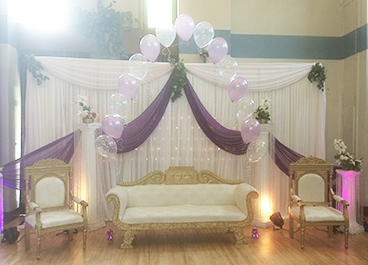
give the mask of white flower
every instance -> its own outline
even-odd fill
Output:
[[[78,98],[77,103],[82,103],[83,106],[87,105],[87,97],[79,95]]]

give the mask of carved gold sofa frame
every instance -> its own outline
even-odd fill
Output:
[[[142,230],[172,229],[185,228],[213,228],[224,227],[235,236],[235,244],[247,244],[247,241],[244,236],[243,231],[243,227],[251,224],[254,216],[251,200],[258,198],[258,191],[250,185],[245,184],[243,180],[231,180],[225,179],[208,170],[203,170],[199,173],[192,167],[171,167],[164,173],[161,171],[154,171],[139,180],[131,182],[120,182],[116,185],[126,187],[140,185],[175,185],[198,184],[224,184],[237,185],[241,184],[247,187],[247,193],[244,197],[244,206],[247,213],[245,219],[241,221],[222,221],[200,222],[185,222],[163,223],[144,223],[132,224],[124,223],[119,219],[121,204],[119,197],[115,194],[108,192],[106,195],[108,201],[115,201],[115,206],[113,216],[113,222],[116,227],[124,232],[123,242],[119,248],[132,248],[132,244],[136,232]]]

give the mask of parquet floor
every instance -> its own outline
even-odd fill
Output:
[[[239,246],[233,244],[234,238],[223,229],[191,229],[146,231],[138,232],[133,243],[134,249],[119,249],[122,237],[122,233],[116,229],[110,221],[105,227],[88,233],[87,249],[83,252],[82,243],[82,233],[75,234],[73,241],[67,241],[67,235],[54,233],[47,234],[42,238],[41,249],[41,260],[36,260],[36,246],[32,246],[29,251],[25,252],[23,230],[16,244],[2,243],[0,247],[0,264],[107,264],[115,264],[144,265],[148,264],[161,265],[198,265],[209,264],[214,265],[279,264],[296,264],[300,265],[309,264],[368,264],[368,233],[349,235],[349,249],[344,248],[343,234],[334,234],[332,238],[328,238],[325,227],[317,228],[306,228],[306,246],[303,251],[300,247],[300,232],[297,232],[294,239],[290,239],[287,231],[288,225],[286,219],[284,229],[275,231],[271,228],[258,228],[260,239],[252,239],[252,227],[248,227],[244,230],[248,240],[248,244]],[[112,241],[108,241],[106,235],[108,229],[113,229],[114,237]],[[36,244],[35,235],[31,234],[31,243]]]

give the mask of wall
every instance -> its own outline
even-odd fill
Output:
[[[343,138],[350,152],[354,154],[359,158],[364,157],[362,175],[364,179],[360,187],[365,187],[364,190],[368,191],[367,171],[368,167],[367,163],[368,153],[367,145],[368,141],[367,137],[368,133],[367,116],[368,111],[367,94],[367,5],[367,1],[361,0],[350,0],[342,2],[341,9],[341,15],[343,19],[342,29],[344,34],[348,34],[352,35],[346,43],[346,47],[353,51],[350,56],[343,60],[343,77],[342,102],[342,111],[341,115],[342,129],[341,137]],[[365,191],[363,195],[364,206],[368,206],[368,196],[364,197]]]
[[[333,157],[335,153],[332,144],[334,138],[343,138],[347,145],[360,156],[368,158],[367,150],[363,148],[366,144],[367,126],[365,122],[367,118],[366,75],[366,47],[367,4],[365,0],[285,0],[281,1],[255,0],[181,0],[178,5],[179,14],[185,13],[191,15],[196,22],[207,21],[213,25],[216,31],[216,36],[224,36],[230,45],[230,55],[236,58],[238,62],[321,62],[327,69],[326,93],[327,97],[326,138],[326,161],[334,162]],[[128,1],[116,0],[115,8],[122,11],[133,11],[133,17],[142,22],[141,1]],[[203,62],[203,58],[199,56],[192,39],[188,45],[180,45],[180,57],[186,62]],[[92,9],[99,3],[109,4],[110,0],[82,0],[77,3],[84,9]],[[133,25],[138,30],[134,34],[134,42],[139,43],[139,38],[144,33],[138,29],[140,23]]]

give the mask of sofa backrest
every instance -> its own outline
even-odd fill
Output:
[[[198,184],[176,185],[168,185],[162,184],[160,185],[138,185],[129,187],[125,187],[128,195],[128,200],[127,207],[139,207],[160,206],[183,205],[189,204],[198,205],[235,205],[235,197],[234,199],[235,190],[238,185],[222,184]]]

